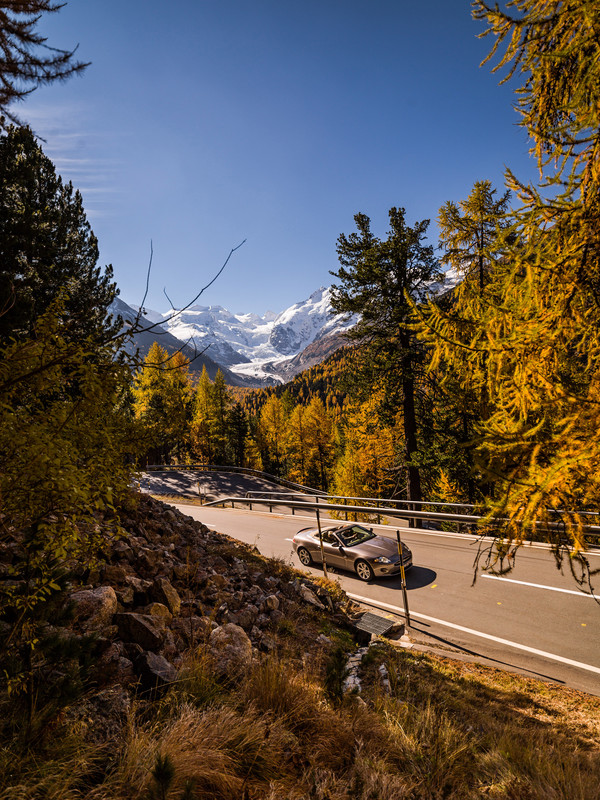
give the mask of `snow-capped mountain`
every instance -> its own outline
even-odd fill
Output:
[[[259,382],[280,382],[288,372],[285,368],[286,363],[301,353],[308,345],[331,336],[333,347],[334,335],[348,330],[356,322],[342,314],[333,314],[331,306],[331,289],[322,287],[306,299],[277,314],[268,311],[263,317],[256,314],[234,314],[220,306],[193,306],[184,310],[170,309],[166,314],[144,310],[145,316],[155,322],[161,322],[163,328],[178,339],[205,352],[212,359],[242,377]],[[334,349],[339,345],[340,337],[336,336]]]
[[[131,339],[126,342],[124,349],[131,354],[137,351],[143,358],[155,341],[170,355],[180,351],[187,357],[190,363],[190,371],[199,372],[205,367],[210,378],[214,379],[220,367],[229,385],[251,386],[256,384],[246,379],[232,374],[224,367],[217,363],[206,354],[182,342],[170,333],[161,325],[155,323],[163,319],[162,315],[150,312],[140,316],[139,307],[128,305],[117,296],[109,307],[109,313],[115,317],[121,317],[124,323],[124,330],[134,326],[136,330]]]

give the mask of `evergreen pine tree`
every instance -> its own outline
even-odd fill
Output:
[[[97,241],[86,218],[80,193],[74,190],[71,183],[63,184],[52,163],[44,154],[28,127],[11,127],[0,140],[0,343],[11,337],[25,338],[33,333],[35,321],[60,297],[64,332],[67,339],[80,340],[89,337],[101,342],[106,341],[117,333],[119,325],[107,326],[107,309],[117,293],[110,266],[103,271],[97,266],[98,256]]]
[[[39,86],[66,79],[74,74],[81,73],[89,64],[73,61],[75,50],[68,51],[48,46],[46,38],[36,31],[36,27],[42,15],[57,13],[65,3],[57,3],[52,0],[0,0],[0,46],[3,56],[0,65],[0,112],[17,124],[19,119],[8,108],[13,102],[23,100]],[[4,123],[4,118],[0,117],[0,122]]]
[[[389,213],[390,230],[386,239],[380,240],[371,231],[370,219],[365,214],[357,214],[354,219],[359,232],[339,235],[337,251],[341,267],[333,274],[341,283],[333,286],[332,305],[335,311],[360,314],[360,320],[350,332],[350,338],[361,342],[359,370],[366,392],[377,381],[384,391],[383,410],[394,415],[398,408],[402,409],[405,450],[403,461],[408,475],[408,498],[418,500],[422,497],[419,465],[419,429],[417,387],[423,375],[423,350],[412,328],[412,312],[410,300],[420,302],[425,300],[432,282],[442,278],[431,246],[423,244],[429,221],[416,222],[413,227],[406,225],[404,208],[392,208]]]
[[[488,306],[498,306],[501,302],[495,288],[494,272],[506,248],[499,240],[506,235],[510,222],[507,212],[509,191],[495,200],[496,191],[489,181],[479,181],[474,186],[468,198],[458,203],[448,201],[439,211],[440,240],[444,251],[442,261],[447,264],[459,282],[455,288],[431,303],[428,308],[414,304],[414,312],[421,318],[423,338],[434,345],[431,351],[430,373],[435,376],[431,409],[431,426],[436,432],[428,443],[427,452],[434,457],[447,478],[466,483],[467,496],[472,503],[476,500],[480,491],[489,490],[473,463],[472,445],[476,435],[476,425],[489,414],[487,358],[480,345],[486,339],[486,330],[480,323],[488,312]],[[445,487],[451,484],[445,479]],[[436,483],[431,489],[436,492]]]

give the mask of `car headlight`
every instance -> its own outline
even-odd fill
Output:
[[[387,557],[381,556],[374,559],[374,563],[388,564],[393,563]]]

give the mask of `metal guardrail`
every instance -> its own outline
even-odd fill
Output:
[[[346,501],[364,501],[375,504],[372,507],[377,508],[383,505],[384,507],[397,506],[403,506],[409,509],[413,506],[418,509],[420,507],[456,508],[473,510],[477,507],[473,504],[463,503],[457,503],[434,501],[421,501],[393,498],[381,498],[338,495],[334,495],[322,492],[317,492],[311,489],[303,493],[303,496],[317,496],[329,499],[340,499]],[[245,493],[247,497],[280,496],[280,497],[287,496],[291,498],[299,495],[293,493],[260,491],[251,490]]]
[[[296,496],[303,500],[307,497],[319,497],[328,501],[336,499],[343,500],[345,506],[351,500],[368,501],[378,516],[378,521],[380,516],[378,510],[392,506],[402,508],[408,511],[412,509],[435,509],[456,508],[473,511],[482,509],[474,504],[433,501],[419,501],[391,498],[378,498],[323,494],[316,495],[305,492],[301,495],[297,494],[281,492],[247,491],[245,496],[249,498],[278,497],[282,499],[286,497],[292,499]],[[579,516],[588,518],[588,527],[592,526],[594,520],[598,520],[600,513],[591,511],[578,511]],[[551,509],[550,513],[556,516],[566,513],[560,509]],[[557,525],[562,524],[557,521]]]
[[[372,506],[345,505],[314,501],[288,501],[284,503],[274,498],[251,498],[235,496],[228,496],[205,504],[205,507],[223,505],[230,503],[233,509],[236,503],[248,505],[252,511],[252,504],[260,504],[268,506],[271,513],[274,507],[280,506],[311,511],[334,511],[368,514],[373,514],[375,510]],[[415,521],[450,522],[455,523],[459,526],[468,526],[472,528],[486,518],[480,515],[474,515],[400,509],[388,507],[378,509],[380,516],[393,517],[407,521],[414,526]],[[600,525],[590,525],[585,528],[586,535],[600,537]],[[548,523],[547,527],[551,529],[560,529],[560,523]],[[470,530],[472,533],[482,535],[481,531]]]

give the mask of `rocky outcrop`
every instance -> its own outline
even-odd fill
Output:
[[[335,605],[328,592],[292,569],[270,568],[268,561],[257,556],[246,545],[211,531],[202,524],[146,495],[140,494],[122,519],[123,536],[107,544],[97,561],[102,566],[82,572],[82,585],[73,586],[67,599],[74,609],[73,630],[63,632],[71,636],[96,636],[97,648],[93,680],[100,692],[118,686],[128,691],[159,692],[175,680],[187,652],[202,646],[212,658],[218,679],[234,679],[261,653],[269,653],[277,647],[277,627],[288,612],[298,615],[303,607],[340,615],[344,603]],[[118,693],[102,695],[109,698],[122,696]]]

